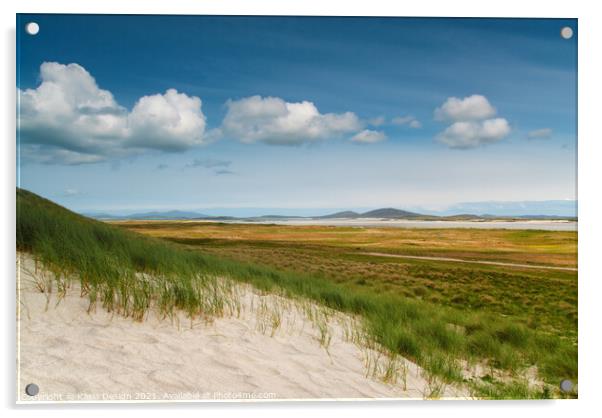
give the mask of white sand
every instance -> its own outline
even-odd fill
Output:
[[[425,398],[437,384],[424,379],[421,368],[407,361],[407,373],[399,373],[395,384],[384,383],[378,376],[384,374],[385,357],[379,357],[380,372],[370,373],[379,354],[349,341],[348,333],[352,320],[339,314],[329,317],[328,326],[330,339],[327,350],[320,342],[319,320],[308,318],[323,315],[324,309],[308,303],[295,303],[274,295],[261,296],[248,287],[239,286],[241,314],[216,319],[211,323],[201,320],[190,321],[182,315],[179,320],[161,320],[151,313],[144,323],[109,314],[100,307],[88,315],[88,299],[79,297],[79,291],[73,287],[57,305],[56,290],[48,297],[35,288],[34,262],[28,257],[21,257],[19,292],[20,297],[18,327],[20,336],[18,374],[18,400],[23,401],[157,400],[221,399],[396,398]],[[24,388],[29,383],[37,383],[41,392],[34,398],[25,395]],[[466,395],[448,386],[440,393],[443,398]],[[282,324],[275,329],[271,325],[274,317],[281,318]],[[402,380],[406,376],[406,391]]]

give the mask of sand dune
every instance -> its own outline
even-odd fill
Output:
[[[80,297],[75,286],[57,303],[56,291],[48,295],[35,289],[36,275],[32,258],[21,256],[20,269],[18,326],[20,337],[18,375],[18,400],[23,401],[161,400],[189,400],[353,398],[425,398],[437,383],[424,378],[421,368],[405,360],[407,373],[399,373],[395,382],[385,383],[380,378],[388,359],[351,341],[352,319],[339,314],[329,315],[324,309],[309,303],[294,302],[275,295],[260,295],[248,286],[238,286],[239,310],[211,322],[201,319],[191,321],[183,316],[162,320],[151,313],[143,323],[108,313],[100,307],[88,314],[88,299]],[[37,383],[41,392],[33,398],[23,393],[27,383]],[[450,397],[467,395],[448,386],[442,391],[441,396]],[[405,388],[401,376],[406,376]],[[328,330],[325,337],[324,324]]]

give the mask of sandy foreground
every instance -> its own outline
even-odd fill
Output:
[[[402,358],[394,362],[350,337],[357,326],[352,319],[307,302],[296,302],[274,295],[261,295],[248,286],[237,286],[239,302],[237,310],[215,320],[199,319],[192,321],[183,315],[172,319],[161,319],[151,312],[143,322],[108,313],[100,307],[88,314],[89,302],[74,285],[58,303],[56,292],[43,293],[34,285],[42,274],[30,257],[21,255],[18,264],[20,279],[18,283],[18,401],[107,401],[176,400],[405,398],[425,398],[438,391],[440,397],[466,397],[467,393],[425,377],[420,367]],[[25,395],[25,386],[30,383],[38,384],[40,391],[36,397]],[[391,364],[395,364],[396,377],[385,383],[382,379]]]

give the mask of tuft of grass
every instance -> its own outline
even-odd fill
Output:
[[[24,190],[17,189],[17,249],[31,253],[51,271],[55,278],[57,293],[61,296],[67,291],[70,281],[77,280],[81,283],[82,296],[88,296],[91,311],[98,305],[110,311],[142,321],[152,304],[156,305],[163,316],[172,316],[176,309],[186,312],[190,317],[216,315],[223,312],[229,291],[209,266],[210,262],[196,254],[162,242],[87,219]],[[51,285],[39,284],[47,289]]]
[[[53,271],[59,292],[67,291],[70,281],[77,280],[92,309],[98,304],[110,311],[142,321],[151,307],[156,305],[165,317],[173,316],[176,310],[184,311],[191,317],[220,315],[231,306],[231,289],[217,278],[224,277],[247,283],[262,291],[277,291],[289,296],[306,298],[332,309],[348,313],[361,319],[362,331],[372,342],[394,355],[401,355],[421,365],[430,374],[426,397],[438,397],[447,383],[463,381],[458,365],[460,360],[485,363],[516,374],[530,366],[536,366],[544,380],[555,387],[560,380],[567,378],[577,382],[577,347],[573,339],[560,337],[544,330],[529,328],[519,320],[490,311],[460,309],[389,292],[372,291],[366,286],[354,287],[332,281],[319,274],[284,271],[256,264],[213,256],[178,243],[157,239],[83,217],[25,190],[17,189],[17,249],[31,253]],[[534,396],[530,388],[522,388],[518,379],[516,384],[475,386],[475,390],[484,396],[497,398]],[[324,346],[328,347],[330,336],[327,326],[319,333]],[[280,318],[276,315],[264,325],[274,330],[280,326]],[[548,391],[541,396],[559,396],[556,392]]]
[[[520,379],[513,380],[512,382],[504,382],[493,379],[486,379],[489,381],[473,384],[472,388],[475,395],[481,398],[494,400],[537,399],[548,399],[554,397],[554,393],[549,386],[532,388],[527,381]],[[566,398],[567,396],[559,393],[556,397],[562,398]]]

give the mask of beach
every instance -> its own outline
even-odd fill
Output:
[[[29,256],[20,256],[19,285],[20,300],[18,324],[19,338],[18,397],[20,401],[107,401],[238,400],[395,398],[422,399],[428,395],[430,383],[419,366],[404,359],[406,370],[404,385],[400,376],[393,382],[386,383],[374,371],[374,365],[380,362],[383,372],[387,359],[377,352],[350,341],[350,319],[336,314],[327,320],[328,335],[326,344],[320,330],[320,306],[299,304],[276,295],[262,295],[246,285],[239,288],[240,304],[236,311],[219,318],[199,318],[191,320],[183,315],[162,319],[152,312],[141,322],[106,312],[100,305],[88,314],[89,303],[87,297],[80,297],[80,290],[74,285],[59,302],[56,291],[49,294],[40,292],[36,287],[36,275],[44,274]],[[441,397],[465,397],[469,394],[452,387],[444,387]],[[24,387],[30,383],[38,384],[41,393],[34,397],[25,396]],[[278,313],[280,324],[274,327],[274,312]]]

